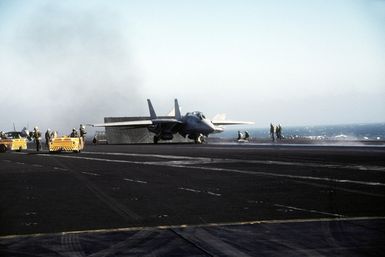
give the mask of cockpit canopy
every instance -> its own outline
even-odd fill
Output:
[[[197,111],[193,111],[195,112],[189,112],[185,115],[188,116],[193,116],[197,117],[201,120],[206,119],[205,115],[201,112]]]

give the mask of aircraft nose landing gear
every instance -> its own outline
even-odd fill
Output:
[[[201,144],[206,142],[206,137],[202,134],[197,135],[194,139],[194,142],[197,144]]]

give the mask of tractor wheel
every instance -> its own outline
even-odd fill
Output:
[[[2,144],[0,144],[0,152],[6,152],[7,150],[7,149],[6,145]]]

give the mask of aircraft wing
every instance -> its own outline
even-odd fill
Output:
[[[153,124],[151,120],[138,120],[134,121],[129,121],[115,122],[98,124],[94,124],[91,126],[96,127],[146,127]]]
[[[211,121],[215,126],[228,125],[235,125],[250,124],[254,124],[254,122],[246,121],[242,121],[226,120],[226,115],[225,113],[222,113],[215,115]]]
[[[174,118],[156,118],[158,119],[153,119],[152,122],[152,124],[167,123],[173,123],[178,124],[183,123],[183,122]]]
[[[183,122],[173,118],[155,118],[157,119],[147,120],[125,121],[119,122],[115,122],[98,124],[94,124],[91,126],[96,127],[146,127],[150,125],[159,124],[161,123],[166,124],[164,123],[171,124],[178,124]]]
[[[254,122],[246,121],[240,121],[224,120],[212,120],[212,122],[215,126],[226,125],[233,125],[250,124],[254,124]]]

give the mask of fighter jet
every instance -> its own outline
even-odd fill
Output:
[[[198,111],[188,112],[183,116],[181,115],[178,100],[175,98],[174,105],[174,109],[175,115],[168,118],[158,118],[150,100],[151,99],[147,99],[150,115],[149,119],[147,120],[128,121],[97,124],[91,125],[95,127],[124,127],[133,128],[146,127],[151,132],[155,134],[153,138],[154,145],[161,140],[172,140],[175,134],[179,133],[182,136],[194,140],[194,142],[198,144],[203,143],[209,134],[222,132],[224,130],[222,125],[253,124],[253,122],[243,121],[233,121],[221,119],[219,120],[208,120],[203,113]]]

